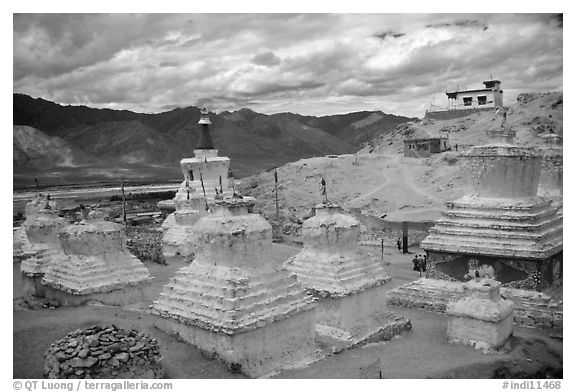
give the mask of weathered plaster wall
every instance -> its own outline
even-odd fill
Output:
[[[540,178],[541,158],[535,149],[508,145],[488,145],[472,148],[460,156],[459,163],[461,170],[465,175],[466,182],[465,195],[489,198],[499,198],[516,199],[529,198],[536,195]]]

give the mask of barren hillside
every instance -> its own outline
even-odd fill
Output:
[[[488,143],[489,139],[485,131],[502,126],[502,116],[494,111],[486,111],[466,117],[444,121],[420,120],[399,125],[394,131],[373,140],[357,154],[305,159],[278,168],[279,188],[279,202],[282,216],[296,222],[307,215],[311,207],[320,202],[320,182],[323,175],[326,180],[329,199],[342,205],[346,208],[360,208],[363,213],[376,216],[387,215],[387,219],[418,221],[437,219],[445,202],[462,196],[463,182],[458,169],[458,154],[470,146]],[[517,131],[516,144],[544,147],[543,135],[550,133],[562,135],[563,103],[562,93],[545,93],[541,94],[520,94],[518,103],[508,108],[506,123]],[[449,131],[449,140],[453,150],[423,158],[403,157],[403,137],[411,134],[420,137],[439,135],[441,131]],[[273,221],[275,216],[274,177],[272,172],[266,172],[242,180],[242,192],[258,198],[258,209]],[[454,151],[458,143],[458,152]]]

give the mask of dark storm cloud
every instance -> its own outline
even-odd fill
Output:
[[[427,24],[426,27],[429,28],[435,28],[450,27],[454,26],[457,27],[471,27],[480,28],[485,31],[489,27],[484,23],[478,20],[463,19],[465,20],[458,20],[451,23],[447,23]]]
[[[251,62],[258,65],[271,66],[279,64],[282,60],[278,57],[272,52],[264,52],[258,54],[252,58]]]
[[[121,50],[150,42],[162,36],[174,25],[175,21],[165,16],[121,14],[14,14],[14,67],[16,79],[32,74],[42,77],[56,76],[78,68],[109,60]]]
[[[387,31],[374,33],[372,37],[377,38],[381,40],[382,41],[386,39],[387,37],[398,38],[399,38],[406,35],[405,33],[400,33],[390,30]]]
[[[180,65],[180,63],[176,61],[163,61],[159,63],[160,68],[161,67],[176,67]]]
[[[218,110],[246,107],[268,112],[285,111],[325,114],[338,110],[350,111],[378,107],[382,110],[412,115],[420,114],[431,95],[456,85],[480,83],[492,74],[502,80],[504,89],[536,86],[549,89],[562,85],[562,14],[470,14],[233,14],[89,15],[67,14],[33,15],[14,15],[14,91],[61,102],[155,112],[200,101]]]
[[[557,15],[553,15],[552,18],[553,21],[558,27],[563,28],[563,14],[555,14]]]

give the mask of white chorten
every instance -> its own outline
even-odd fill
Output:
[[[54,258],[61,250],[58,234],[59,230],[68,224],[64,218],[58,217],[56,210],[51,207],[46,208],[48,200],[43,205],[36,209],[36,207],[28,209],[28,217],[22,227],[28,242],[25,248],[25,253],[29,256],[21,261],[21,271],[23,275],[24,290],[33,295],[40,297],[44,297],[44,287],[40,284],[41,280]]]
[[[215,198],[221,198],[232,195],[228,183],[230,159],[226,157],[219,157],[212,140],[209,127],[211,123],[208,110],[204,107],[201,112],[201,117],[198,123],[201,131],[197,147],[194,151],[195,157],[182,159],[180,163],[184,179],[173,201],[176,212],[168,216],[162,225],[163,233],[163,244],[162,251],[166,262],[177,261],[191,261],[194,257],[195,244],[190,239],[190,230],[199,218],[209,213],[209,206]]]
[[[58,299],[62,305],[80,305],[90,300],[94,300],[111,305],[119,305],[137,301],[142,298],[143,284],[151,279],[148,270],[127,248],[124,229],[122,225],[97,219],[89,219],[78,224],[70,225],[59,232],[59,236],[62,252],[55,256],[46,271],[42,283],[45,287],[47,298]]]
[[[34,219],[39,212],[45,210],[48,205],[50,210],[57,211],[57,204],[46,196],[39,194],[26,204],[24,213],[24,217],[26,218],[25,222],[13,232],[13,262],[21,261],[34,255],[34,251],[26,233],[26,221],[30,221]]]
[[[252,377],[266,376],[285,366],[307,360],[314,352],[314,300],[282,265],[271,256],[272,238],[272,229],[269,223],[259,215],[247,213],[254,201],[237,198],[228,198],[215,201],[215,211],[210,215],[203,217],[194,225],[193,230],[198,239],[198,249],[195,261],[189,266],[180,269],[162,291],[159,299],[153,303],[151,312],[158,316],[155,326],[169,333],[177,334],[185,341],[210,354],[215,354],[229,365]]]
[[[316,206],[316,215],[303,223],[303,250],[285,263],[286,268],[297,275],[298,279],[308,291],[318,298],[318,305],[316,315],[316,331],[320,339],[340,341],[334,348],[339,349],[377,340],[387,339],[401,330],[410,328],[409,320],[396,317],[386,311],[384,286],[390,279],[379,262],[368,255],[361,252],[357,246],[360,233],[360,224],[355,218],[346,214],[336,205],[327,203]]]
[[[178,208],[177,201],[186,200],[188,196],[187,185],[196,192],[212,199],[216,196],[216,191],[221,194],[226,195],[230,193],[228,182],[228,175],[230,163],[230,159],[226,157],[218,157],[218,151],[214,146],[210,131],[211,120],[207,109],[203,108],[201,112],[201,117],[198,123],[200,126],[200,136],[194,154],[194,158],[185,158],[180,161],[181,170],[184,176],[184,180],[175,197],[175,207]]]
[[[540,290],[561,277],[563,240],[562,231],[562,217],[558,213],[558,208],[551,205],[551,200],[537,195],[540,177],[542,157],[537,149],[509,144],[513,130],[503,128],[491,134],[504,140],[497,140],[492,144],[473,147],[460,156],[461,170],[467,181],[465,197],[448,203],[442,219],[437,222],[421,245],[428,253],[430,262],[427,273],[429,277],[463,280],[464,272],[468,275],[470,269],[493,267],[495,279],[503,283],[509,283],[519,288]]]
[[[488,350],[497,349],[503,346],[512,335],[514,302],[502,298],[500,294],[500,283],[491,279],[474,279],[464,285],[465,296],[457,301],[448,303],[446,310],[448,318],[448,326],[447,330],[448,338],[451,342],[470,344],[480,349]]]

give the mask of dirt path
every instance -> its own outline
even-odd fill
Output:
[[[383,169],[380,174],[382,178],[382,181],[380,185],[367,193],[364,194],[353,199],[348,202],[348,204],[352,205],[368,198],[375,194],[379,193],[380,192],[389,184],[390,180],[389,176],[386,174],[386,170],[390,170],[388,169]]]
[[[380,174],[382,181],[379,185],[368,192],[361,195],[349,201],[348,204],[354,206],[363,201],[368,200],[372,197],[386,191],[386,187],[396,187],[401,188],[411,195],[411,200],[423,199],[428,204],[437,204],[442,205],[443,201],[436,194],[425,192],[423,188],[414,183],[414,172],[408,171],[406,167],[399,162],[387,162],[388,166],[381,169]],[[390,179],[393,175],[394,180]],[[390,191],[386,194],[389,195]]]
[[[402,172],[402,176],[405,180],[404,184],[408,188],[414,193],[420,195],[425,199],[432,199],[434,202],[441,203],[441,201],[436,195],[422,192],[422,187],[415,184],[413,179],[414,177],[413,173],[408,173],[405,166],[401,166],[400,169]]]

